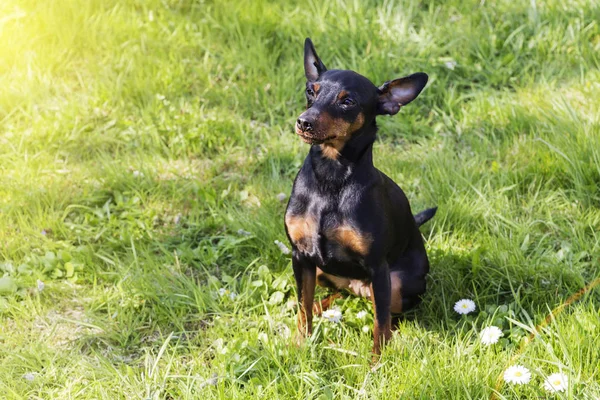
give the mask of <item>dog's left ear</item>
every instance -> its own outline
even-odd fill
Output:
[[[386,82],[378,88],[379,92],[379,101],[377,110],[378,114],[384,114],[395,115],[399,111],[401,107],[411,102],[418,96],[425,86],[428,80],[428,75],[424,73],[420,72],[405,77]]]

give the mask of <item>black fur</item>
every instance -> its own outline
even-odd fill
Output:
[[[399,108],[415,99],[427,83],[427,75],[419,73],[387,82],[378,87],[356,72],[344,70],[327,70],[317,55],[311,41],[307,39],[305,45],[305,70],[307,81],[307,110],[297,119],[296,132],[311,148],[295,180],[286,212],[286,232],[292,246],[293,264],[300,303],[299,326],[306,334],[311,332],[312,306],[315,282],[347,290],[339,282],[362,282],[371,289],[376,313],[374,353],[379,353],[380,343],[390,338],[391,312],[398,308],[398,301],[402,312],[418,304],[426,288],[425,277],[429,270],[429,264],[422,237],[417,227],[434,217],[437,208],[428,209],[413,217],[408,200],[400,187],[373,165],[372,150],[377,130],[376,119],[377,115],[398,113]],[[401,282],[400,294],[393,292],[394,283]]]

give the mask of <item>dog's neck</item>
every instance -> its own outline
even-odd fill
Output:
[[[365,171],[373,166],[372,152],[377,130],[374,119],[373,122],[364,126],[358,131],[354,133],[351,139],[347,141],[341,150],[333,157],[325,154],[321,145],[312,145],[309,154],[312,168],[316,179],[320,184],[330,186],[342,186],[359,165]]]

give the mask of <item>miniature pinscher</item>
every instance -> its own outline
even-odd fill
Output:
[[[426,275],[430,267],[423,240],[418,227],[433,217],[437,208],[428,209],[414,216],[404,193],[397,184],[373,166],[372,149],[377,133],[376,116],[381,115],[393,115],[416,98],[427,84],[428,76],[423,72],[386,82],[378,88],[370,80],[350,70],[328,70],[318,56],[311,41],[307,37],[304,49],[307,109],[297,118],[295,130],[302,140],[312,146],[295,180],[285,214],[285,230],[292,247],[292,264],[297,287],[299,304],[298,327],[303,336],[312,334],[313,303],[316,284],[339,291],[347,291],[372,299],[375,314],[373,353],[380,354],[382,344],[391,338],[392,317],[417,305],[426,289]],[[320,311],[329,306],[322,303]]]

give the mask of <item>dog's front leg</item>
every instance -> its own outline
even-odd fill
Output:
[[[293,256],[292,261],[294,274],[297,286],[299,311],[298,316],[298,329],[302,336],[308,336],[312,334],[313,306],[314,297],[316,282],[316,266],[296,256]]]
[[[391,286],[389,270],[386,262],[377,268],[373,274],[371,288],[371,299],[373,303],[375,316],[374,325],[374,340],[373,353],[377,355],[381,354],[381,348],[391,337],[391,315],[390,311],[391,303]]]

